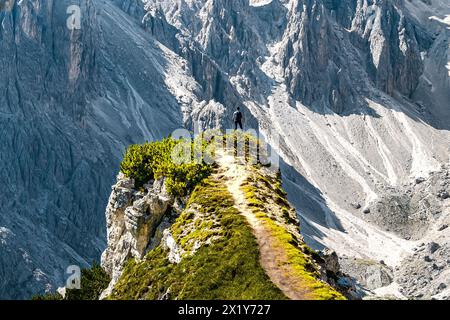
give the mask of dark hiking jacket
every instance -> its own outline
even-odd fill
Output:
[[[233,120],[234,122],[238,122],[242,121],[242,113],[239,111],[235,111],[237,112],[234,112],[233,116]]]

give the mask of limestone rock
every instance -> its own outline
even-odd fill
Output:
[[[134,258],[138,260],[142,259],[150,246],[156,246],[159,241],[166,241],[157,232],[164,219],[165,216],[170,215],[174,199],[166,192],[163,179],[154,181],[152,186],[143,196],[141,192],[134,189],[134,183],[122,174],[118,174],[117,183],[112,187],[112,191],[106,211],[108,238],[108,245],[102,256],[101,263],[102,267],[111,275],[112,280],[109,286],[102,295],[101,298],[108,296],[122,273],[124,265],[130,258]]]

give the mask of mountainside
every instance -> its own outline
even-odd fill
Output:
[[[80,1],[82,16],[81,30],[69,31],[66,26],[66,10],[74,1],[17,1],[12,12],[0,12],[0,127],[3,136],[0,151],[2,161],[0,176],[4,186],[0,198],[0,298],[28,298],[33,293],[64,284],[66,267],[74,264],[84,267],[98,260],[106,245],[104,211],[109,191],[125,147],[130,143],[163,137],[182,125],[183,114],[174,92],[179,89],[178,80],[190,77],[182,71],[182,60],[158,43],[117,7],[107,1]],[[176,88],[171,83],[171,75],[177,79]]]
[[[449,298],[449,257],[450,181],[450,107],[450,4],[444,0],[263,0],[77,0],[23,0],[15,2],[11,11],[0,10],[0,118],[2,133],[0,176],[5,187],[0,199],[0,298],[23,298],[63,284],[66,267],[72,264],[84,266],[98,259],[106,244],[104,209],[123,151],[127,145],[165,137],[177,128],[229,128],[235,107],[240,106],[244,113],[246,127],[259,128],[282,157],[281,169],[284,188],[296,208],[305,242],[314,249],[331,248],[339,254],[342,268],[375,294],[414,298]],[[68,5],[80,4],[82,28],[70,31],[66,25]]]

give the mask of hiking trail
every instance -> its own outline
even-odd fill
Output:
[[[296,276],[289,264],[285,251],[277,242],[276,238],[272,235],[265,223],[256,216],[249,207],[244,192],[241,187],[250,175],[242,158],[236,158],[227,152],[223,151],[217,154],[217,162],[220,168],[218,175],[223,176],[227,187],[234,200],[236,209],[244,216],[252,229],[258,243],[260,254],[260,263],[273,283],[289,298],[295,300],[306,300],[310,299],[310,290],[302,283],[302,279]]]

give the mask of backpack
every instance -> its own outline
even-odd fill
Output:
[[[242,113],[240,111],[236,111],[233,115],[233,120],[234,122],[238,122],[242,120]]]

